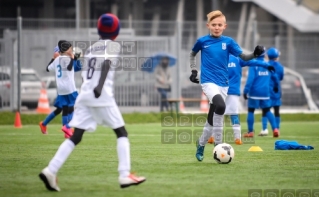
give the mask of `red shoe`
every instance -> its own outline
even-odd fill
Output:
[[[213,144],[214,142],[214,137],[210,137],[208,141],[209,144]]]
[[[42,124],[43,123],[42,120],[39,124],[41,132],[44,134],[48,134],[47,131],[47,127]]]
[[[280,133],[278,129],[274,129],[273,133],[273,137],[277,138],[278,136],[279,138]]]
[[[67,128],[65,124],[62,128],[62,130],[65,134],[64,137],[66,138],[70,138],[73,134],[72,129],[71,128]]]
[[[248,138],[249,137],[254,137],[254,132],[249,132],[245,134],[244,133],[244,137]]]

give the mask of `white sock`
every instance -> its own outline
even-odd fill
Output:
[[[120,177],[127,177],[130,173],[131,162],[130,161],[130,146],[129,141],[127,137],[121,137],[117,139],[117,151],[119,162],[118,169]]]
[[[239,139],[241,139],[241,126],[238,124],[236,124],[232,126],[234,134],[234,140]]]
[[[212,135],[213,129],[212,131],[212,127],[206,120],[205,126],[204,124],[203,132],[200,138],[199,139],[199,143],[201,146],[205,146],[208,140]]]
[[[222,143],[223,141],[223,123],[224,115],[219,115],[215,113],[214,112],[213,119],[213,130],[212,128],[214,135],[214,142],[216,145]]]
[[[71,140],[67,139],[60,145],[60,146],[54,157],[53,157],[48,166],[49,169],[52,173],[57,174],[58,170],[60,169],[67,159],[73,150],[75,146],[73,142]]]

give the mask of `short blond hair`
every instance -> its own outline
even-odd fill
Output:
[[[207,14],[207,21],[208,23],[215,19],[216,18],[221,17],[221,16],[225,18],[225,22],[226,20],[226,18],[224,14],[219,10],[214,10],[216,11],[213,11]]]

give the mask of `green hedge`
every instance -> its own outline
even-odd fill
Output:
[[[143,123],[160,123],[163,116],[169,115],[171,114],[151,113],[132,113],[128,114],[123,114],[124,119],[127,124],[138,123],[142,124]],[[295,114],[281,114],[281,117],[282,121],[319,121],[319,114],[313,114],[297,113]],[[43,114],[26,114],[22,113],[21,115],[21,119],[22,125],[31,125],[38,124],[39,122],[44,120],[47,115]],[[15,117],[15,113],[9,112],[0,112],[0,125],[13,125],[14,123]],[[61,124],[61,115],[60,115],[53,120],[52,119],[51,124]],[[239,119],[243,122],[246,121],[247,114],[241,114]],[[261,120],[261,114],[256,114],[255,116],[255,120]],[[186,115],[189,116],[191,115]]]

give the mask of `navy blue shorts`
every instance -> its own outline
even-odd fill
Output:
[[[77,91],[76,91],[72,93],[67,95],[58,95],[54,104],[54,106],[58,108],[63,108],[61,107],[66,106],[70,107],[74,106],[75,102],[76,99],[78,95]]]

